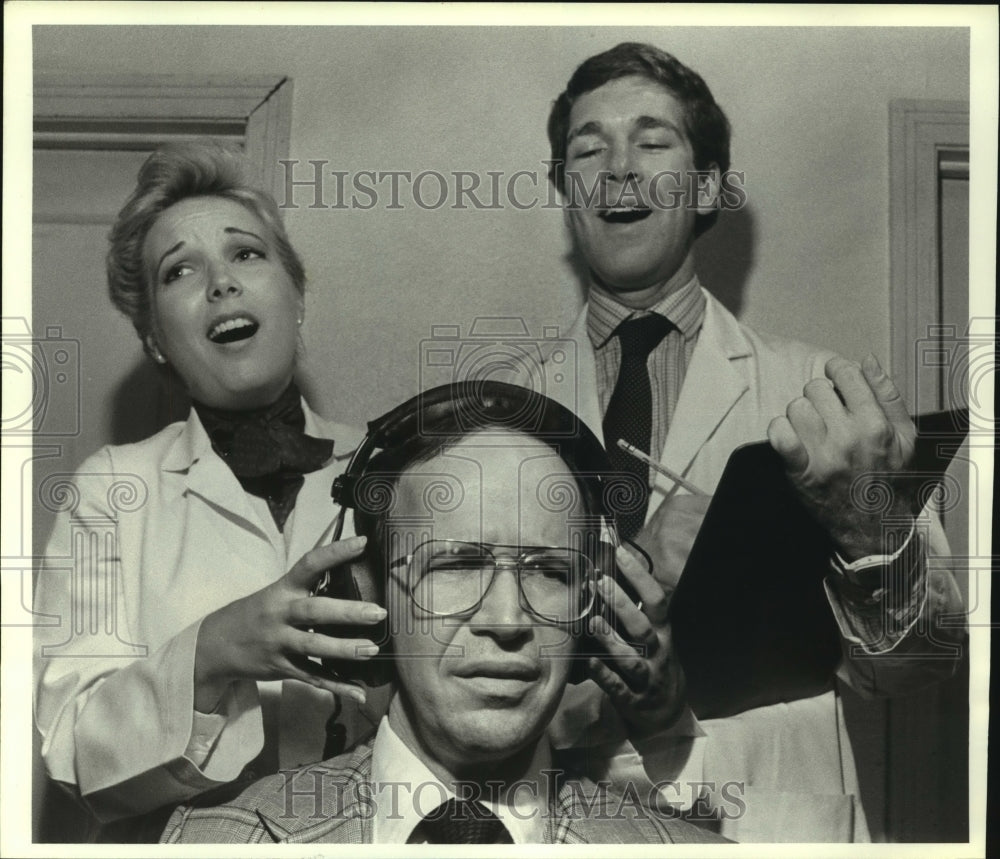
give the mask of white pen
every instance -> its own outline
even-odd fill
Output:
[[[707,493],[684,478],[654,460],[638,448],[623,439],[619,439],[616,444],[622,449],[650,466],[694,495],[709,495]]]

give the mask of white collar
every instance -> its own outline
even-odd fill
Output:
[[[375,844],[404,844],[423,817],[443,802],[455,796],[455,792],[440,781],[390,727],[387,716],[382,717],[373,745],[371,772],[372,801],[374,809],[372,836]],[[506,796],[500,796],[500,791],[485,791],[479,802],[498,816],[508,830],[515,844],[543,844],[549,809],[549,790],[551,778],[543,775],[546,770],[551,771],[551,751],[545,735],[537,744],[533,759],[524,778],[511,788]]]

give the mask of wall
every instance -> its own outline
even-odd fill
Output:
[[[622,40],[652,41],[674,53],[704,75],[734,126],[733,169],[745,171],[749,206],[724,217],[699,250],[702,279],[750,324],[776,333],[820,343],[860,359],[869,349],[888,357],[888,102],[894,98],[968,99],[968,33],[961,29],[843,28],[511,28],[35,27],[34,62],[36,71],[205,75],[286,74],[295,79],[291,157],[301,161],[296,178],[310,176],[309,159],[324,159],[337,170],[486,171],[544,170],[548,105],[582,59]],[[307,264],[311,289],[305,334],[313,397],[322,412],[353,422],[364,421],[415,392],[421,382],[420,344],[437,324],[460,324],[465,332],[475,315],[521,315],[535,334],[544,325],[568,326],[581,300],[561,215],[557,209],[466,211],[419,209],[402,193],[403,210],[387,210],[385,196],[372,211],[311,210],[312,190],[300,188],[286,223]],[[104,296],[69,296],[87,314]],[[327,204],[336,198],[333,180],[328,180]],[[422,186],[433,203],[436,185]]]

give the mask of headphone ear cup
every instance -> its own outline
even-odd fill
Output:
[[[321,664],[339,679],[364,683],[370,687],[380,686],[393,680],[393,664],[388,617],[376,624],[367,625],[342,625],[318,627],[315,632],[342,639],[369,639],[380,648],[379,654],[367,660],[323,659]],[[367,554],[329,572],[326,586],[316,595],[330,598],[370,602],[381,605],[385,605],[384,588],[381,582],[375,575]]]

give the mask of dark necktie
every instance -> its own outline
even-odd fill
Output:
[[[414,839],[422,835],[428,843],[441,844],[477,844],[514,843],[509,832],[497,816],[493,812],[476,802],[453,798],[438,807],[421,821],[414,831]]]
[[[332,455],[333,441],[308,436],[304,431],[305,419],[298,388],[293,382],[275,402],[266,408],[244,411],[230,411],[214,408],[195,402],[194,406],[209,436],[213,448],[234,473],[244,490],[251,494],[265,499],[278,529],[282,530],[304,480],[303,475],[320,469]]]
[[[612,493],[613,497],[623,499],[616,516],[620,537],[627,539],[633,538],[643,525],[648,506],[649,466],[619,447],[617,441],[623,439],[647,454],[651,454],[652,412],[652,396],[647,364],[648,356],[674,326],[665,318],[655,313],[643,317],[627,319],[618,326],[615,333],[621,345],[621,361],[618,379],[608,404],[603,424],[603,433],[611,464],[616,472],[633,475],[640,481],[633,491]]]

